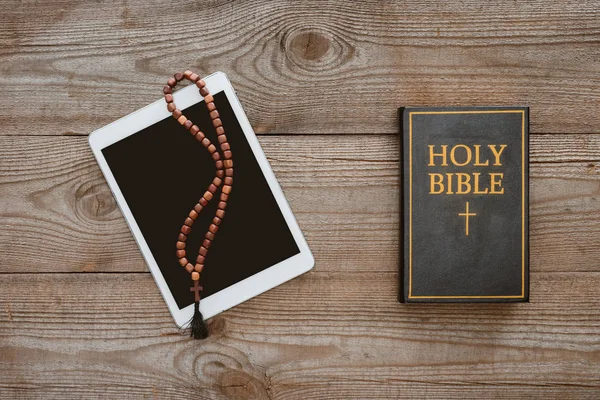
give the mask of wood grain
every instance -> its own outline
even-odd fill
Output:
[[[360,1],[197,1],[83,2],[59,0],[51,2],[2,1],[0,22],[0,399],[56,398],[337,399],[444,398],[600,399],[600,113],[600,8],[595,0],[511,2],[466,0]],[[257,133],[268,134],[259,138],[318,263],[314,270],[209,320],[212,337],[200,344],[178,332],[88,147],[84,135],[159,98],[165,77],[186,67],[207,74],[221,69],[229,75]],[[405,105],[530,105],[530,169],[531,303],[525,304],[402,305],[397,303],[400,194],[397,107]]]
[[[39,135],[86,134],[159,98],[166,76],[188,67],[205,74],[221,69],[231,77],[257,133],[395,133],[398,129],[396,109],[404,105],[531,105],[531,132],[536,133],[600,133],[600,45],[600,9],[596,1],[570,1],[484,2],[476,0],[433,2],[422,0],[395,2],[366,0],[358,4],[330,1],[289,2],[281,0],[266,3],[256,0],[199,2],[188,0],[176,5],[156,0],[118,4],[60,0],[49,6],[44,2],[5,2],[0,18],[0,90],[0,135]]]
[[[398,274],[374,271],[366,273],[326,272],[317,269],[251,300],[210,320],[211,337],[200,344],[177,332],[150,274],[0,274],[0,369],[0,395],[10,398],[24,388],[29,394],[59,395],[63,398],[98,396],[155,397],[344,399],[349,398],[431,397],[458,398],[464,395],[505,398],[596,397],[600,389],[600,301],[596,295],[600,280],[600,272],[533,273],[531,304],[425,305],[402,305],[396,302]]]
[[[46,137],[41,143],[39,138],[1,137],[0,144],[0,223],[5,228],[0,231],[0,273],[29,273],[33,265],[38,272],[145,272],[147,267],[88,147],[86,138]],[[318,261],[317,267],[353,271],[370,271],[375,265],[379,271],[395,272],[398,267],[399,215],[399,142],[397,136],[359,136],[330,135],[307,138],[293,136],[261,137],[260,140],[296,216]],[[600,271],[600,151],[600,135],[544,135],[531,138],[531,263],[533,271]]]

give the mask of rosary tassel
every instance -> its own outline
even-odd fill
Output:
[[[199,301],[195,301],[194,314],[190,325],[191,327],[191,337],[194,337],[194,339],[204,339],[208,337],[208,330],[201,313],[199,310]]]

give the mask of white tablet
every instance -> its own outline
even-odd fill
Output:
[[[206,149],[175,120],[167,109],[165,100],[161,99],[90,134],[90,146],[153,275],[175,321],[181,327],[189,322],[193,314],[194,296],[190,291],[191,281],[189,273],[180,266],[176,253],[176,243],[183,221],[213,180],[216,170],[214,162]],[[218,109],[235,161],[235,180],[227,205],[227,211],[207,255],[201,281],[203,287],[200,311],[208,318],[264,292],[311,269],[315,263],[312,255],[229,80],[224,73],[217,72],[204,79]],[[174,100],[178,108],[204,132],[215,143],[216,135],[202,97],[194,84],[174,92]],[[216,210],[216,201],[212,201],[199,215],[187,240],[188,253],[197,253]]]

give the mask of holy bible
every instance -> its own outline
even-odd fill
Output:
[[[402,133],[401,148],[402,182],[402,228],[400,301],[409,303],[424,302],[527,302],[529,295],[528,207],[528,107],[466,107],[462,108],[400,108]]]

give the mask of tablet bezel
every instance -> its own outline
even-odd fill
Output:
[[[203,299],[200,303],[200,310],[206,319],[241,303],[279,285],[312,269],[314,265],[314,258],[299,227],[252,128],[228,78],[223,72],[216,72],[204,78],[207,87],[212,94],[223,91],[227,97],[244,134],[299,249],[299,253]],[[193,304],[180,310],[122,193],[102,152],[104,148],[144,129],[166,118],[172,118],[171,113],[167,110],[165,100],[161,99],[89,134],[89,144],[105,178],[130,228],[146,262],[160,290],[177,325],[183,327],[189,322],[193,314]],[[179,108],[183,110],[204,100],[194,85],[190,85],[174,93],[174,99]]]

